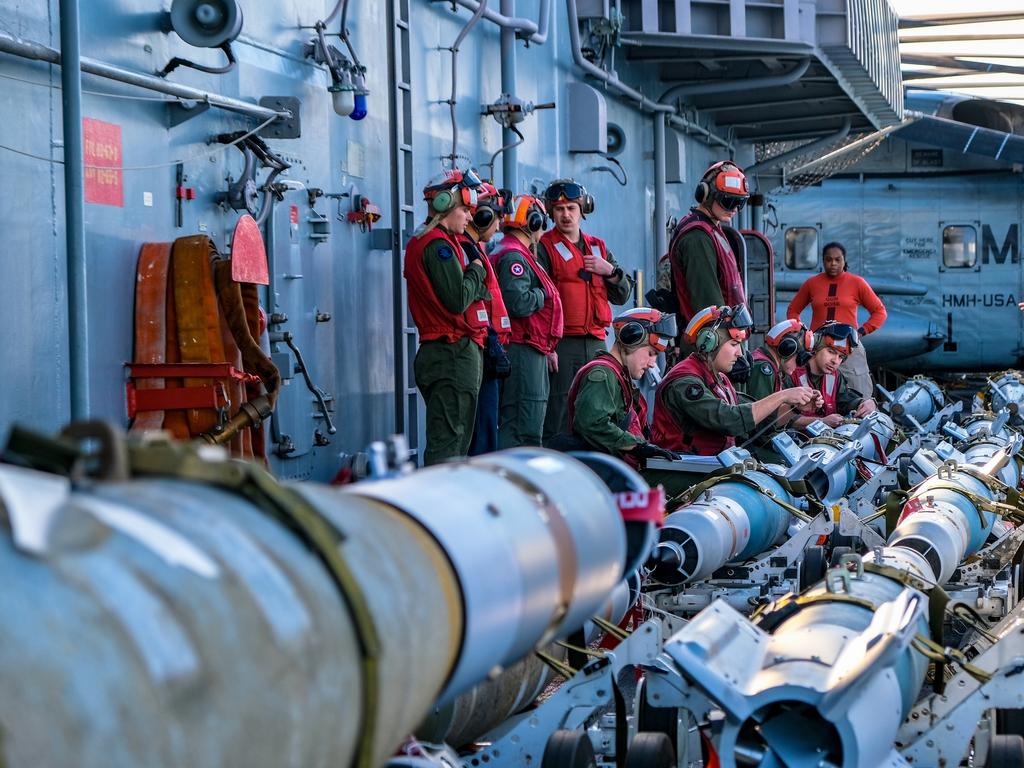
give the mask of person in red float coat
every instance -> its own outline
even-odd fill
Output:
[[[502,229],[504,236],[494,253],[499,284],[511,319],[511,336],[508,350],[512,370],[501,394],[498,441],[501,448],[529,445],[540,445],[549,392],[548,369],[563,329],[562,307],[557,289],[547,273],[537,261],[533,250],[546,222],[542,202],[528,194],[513,198],[510,213],[503,218]]]
[[[486,287],[487,273],[482,252],[467,256],[457,238],[465,231],[481,182],[472,171],[452,170],[428,184],[423,191],[429,210],[428,220],[410,240],[406,249],[404,267],[410,312],[419,333],[420,345],[414,363],[414,379],[426,403],[426,443],[423,455],[424,464],[434,464],[449,458],[466,456],[472,435],[482,372],[482,356],[490,319],[485,302],[492,298]]]
[[[675,459],[677,455],[650,442],[646,402],[634,383],[648,370],[656,366],[658,354],[665,351],[676,334],[675,317],[650,308],[636,308],[615,317],[613,324],[615,339],[610,351],[602,352],[580,369],[570,387],[567,410],[570,434],[555,436],[550,445],[562,450],[594,450],[610,454],[637,468],[642,468],[646,460],[653,457]]]
[[[485,181],[479,190],[478,201],[464,235],[459,239],[468,257],[478,251],[485,255],[483,263],[488,272],[486,286],[492,298],[485,303],[489,318],[488,337],[484,350],[483,376],[479,394],[475,427],[469,453],[473,456],[495,451],[498,446],[498,417],[500,401],[500,382],[510,374],[510,362],[505,348],[511,337],[511,322],[491,260],[486,257],[485,245],[496,235],[509,201],[508,195]]]
[[[821,395],[821,401],[814,407],[806,407],[801,410],[802,415],[794,422],[794,427],[801,428],[820,418],[828,427],[838,427],[849,413],[856,418],[866,416],[878,408],[873,398],[865,398],[848,384],[840,368],[843,361],[859,342],[857,330],[848,324],[827,322],[814,333],[813,353],[806,366],[797,368],[792,376],[794,384],[811,387]]]
[[[578,370],[606,348],[606,330],[612,321],[611,304],[623,305],[630,299],[633,287],[632,280],[618,265],[602,239],[581,231],[581,222],[595,207],[594,199],[582,185],[572,179],[555,179],[544,192],[545,208],[555,225],[541,237],[537,253],[538,262],[549,273],[559,292],[563,308],[565,326],[550,373],[550,392],[544,427],[545,445],[554,435],[567,430],[566,409],[568,390]]]
[[[676,224],[668,251],[673,296],[682,322],[688,324],[699,310],[706,307],[746,305],[746,298],[736,258],[723,229],[743,207],[749,196],[747,181],[740,168],[730,161],[722,161],[709,166],[694,190],[695,207]],[[683,336],[680,340],[680,351],[685,354],[693,351]]]
[[[686,329],[685,336],[695,351],[669,371],[656,390],[651,439],[666,448],[688,454],[711,456],[736,444],[736,438],[750,434],[758,423],[780,412],[783,407],[800,407],[815,400],[815,391],[806,387],[787,388],[754,402],[739,402],[735,389],[726,374],[742,353],[742,343],[749,337],[752,321],[745,306],[733,307],[709,307],[696,314]],[[674,476],[666,472],[665,477],[657,476],[656,481],[664,483],[667,491],[674,495],[690,484],[692,478]]]

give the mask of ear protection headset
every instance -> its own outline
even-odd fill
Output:
[[[478,205],[472,217],[473,224],[476,229],[481,231],[485,230],[492,225],[497,215],[493,209],[486,205]]]
[[[478,201],[478,188],[483,184],[472,168],[465,171],[456,169],[446,171],[441,177],[430,182],[424,189],[424,196],[428,201],[431,214],[443,214],[447,213],[459,205],[475,207]]]
[[[505,215],[503,225],[525,229],[533,235],[545,228],[546,220],[540,201],[536,198],[529,195],[521,195],[513,200],[511,213]]]
[[[706,170],[694,191],[694,199],[699,204],[703,204],[717,192],[739,196],[745,196],[749,194],[745,178],[737,165],[733,161],[727,160],[715,163]],[[718,182],[719,175],[727,175],[728,188],[721,188]]]
[[[622,344],[629,347],[640,346],[646,342],[648,335],[648,331],[644,324],[638,321],[629,321],[616,329],[616,338]]]
[[[748,310],[742,304],[735,307],[706,307],[692,317],[686,329],[686,339],[695,346],[698,355],[708,358],[725,342],[717,331],[727,329],[729,338],[741,341],[748,339],[752,323]]]
[[[776,349],[780,357],[784,360],[797,354],[801,349],[808,354],[813,348],[813,334],[801,324],[799,320],[792,319],[780,322],[767,333],[765,339],[768,344]]]
[[[706,357],[712,354],[720,344],[716,326],[712,328],[704,328],[700,330],[697,336],[695,347],[697,352],[701,355]]]
[[[577,203],[583,216],[593,213],[595,209],[595,201],[583,185],[571,179],[557,179],[551,182],[544,193],[545,206],[548,213],[553,214],[554,205],[564,200]]]

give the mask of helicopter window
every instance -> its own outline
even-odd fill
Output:
[[[785,264],[787,268],[800,270],[813,269],[818,265],[818,233],[815,227],[791,227],[785,231]]]
[[[974,267],[976,262],[976,248],[977,240],[976,231],[973,226],[948,226],[943,229],[942,243],[943,261],[944,267],[951,268]]]

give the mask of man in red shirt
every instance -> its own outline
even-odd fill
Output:
[[[816,331],[825,323],[831,321],[849,325],[857,329],[861,338],[879,329],[885,322],[887,315],[884,305],[864,279],[847,271],[845,246],[837,242],[829,242],[823,249],[823,272],[806,280],[789,305],[786,317],[797,320],[802,312],[809,304],[812,309],[811,329]],[[842,370],[851,387],[867,398],[871,398],[873,387],[863,345],[857,345],[842,364]],[[868,320],[860,327],[857,320],[858,306],[864,306],[870,313]]]

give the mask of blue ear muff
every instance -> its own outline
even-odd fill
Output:
[[[453,193],[449,191],[439,191],[431,200],[431,209],[436,213],[445,213],[453,207],[454,197]]]
[[[696,341],[696,349],[699,354],[706,356],[711,354],[718,346],[718,336],[715,330],[709,329],[702,329],[698,334]]]

